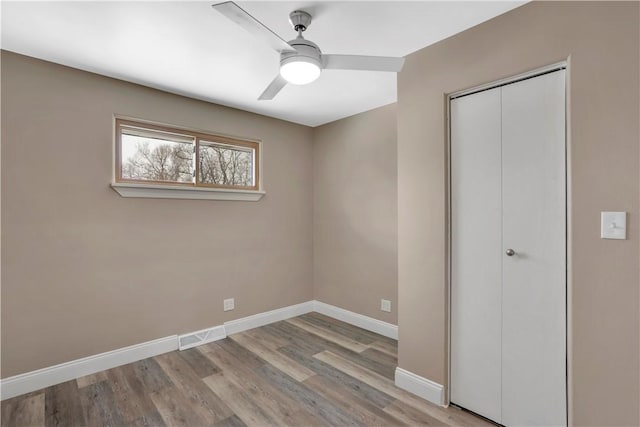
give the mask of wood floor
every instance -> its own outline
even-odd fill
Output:
[[[1,419],[2,426],[201,426],[340,426],[353,425],[376,426],[422,425],[437,426],[477,426],[490,424],[454,408],[440,408],[395,387],[393,380],[397,357],[397,347],[395,341],[316,313],[310,313],[302,316],[233,335],[225,339],[188,350],[171,352],[3,401]]]

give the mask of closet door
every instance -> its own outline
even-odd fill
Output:
[[[502,270],[501,174],[501,93],[499,88],[451,100],[451,194],[452,220],[451,311],[451,401],[493,420],[500,421],[501,417],[501,292]]]
[[[450,401],[504,425],[545,426],[566,425],[566,218],[565,145],[565,71],[561,70],[451,100],[451,353]]]
[[[506,425],[566,425],[566,198],[565,163],[565,71],[562,70],[502,87],[502,173],[503,211],[502,368],[502,423]],[[514,249],[514,256],[506,256],[507,249]]]

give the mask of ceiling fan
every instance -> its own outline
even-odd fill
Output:
[[[304,38],[302,34],[310,25],[312,17],[308,12],[297,10],[290,13],[289,20],[294,29],[298,34],[296,38],[288,42],[285,41],[263,24],[249,14],[232,1],[211,5],[214,9],[247,31],[265,42],[272,48],[280,53],[280,72],[268,86],[258,99],[263,100],[272,100],[287,83],[301,85],[310,83],[319,77],[322,69],[364,70],[371,71],[400,72],[404,63],[404,58],[372,56],[323,54],[318,46],[311,41]]]

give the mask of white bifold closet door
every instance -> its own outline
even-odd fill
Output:
[[[505,425],[566,425],[566,236],[565,131],[565,70],[550,73],[451,100],[451,402]]]

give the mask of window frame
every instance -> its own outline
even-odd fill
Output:
[[[161,125],[140,120],[115,117],[115,159],[114,163],[115,175],[115,184],[126,184],[147,185],[155,187],[160,186],[170,188],[191,188],[215,190],[260,191],[260,162],[261,158],[260,147],[260,142],[246,139],[242,139],[210,133],[206,133],[183,128]],[[186,182],[132,179],[122,177],[122,136],[124,127],[131,127],[179,135],[194,138],[194,151],[193,156],[195,176],[193,182]],[[205,145],[219,144],[253,150],[252,164],[253,168],[253,186],[216,184],[200,182],[200,168],[199,161],[201,140]]]

